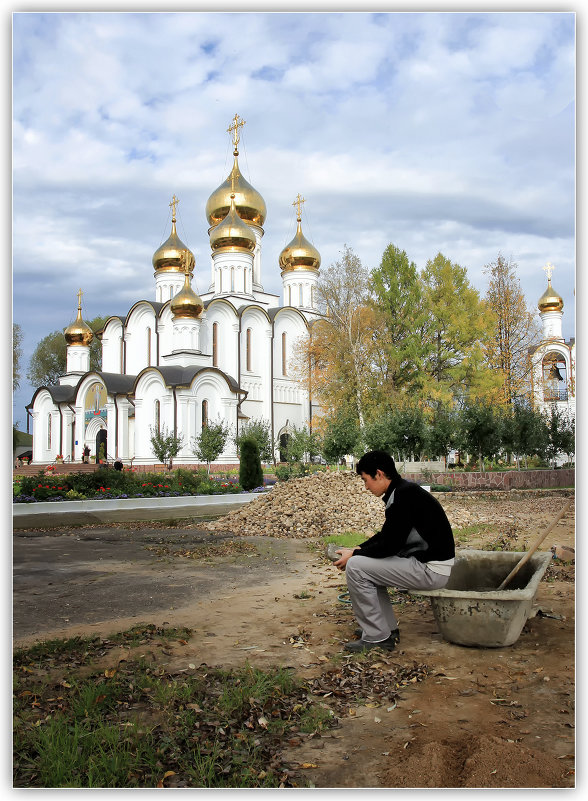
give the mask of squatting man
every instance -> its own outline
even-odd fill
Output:
[[[445,587],[449,579],[455,556],[455,546],[451,526],[439,501],[420,485],[401,478],[396,469],[393,458],[385,451],[370,451],[357,462],[356,470],[363,480],[366,489],[385,502],[385,521],[381,530],[356,548],[342,548],[335,551],[342,556],[333,564],[345,573],[353,611],[360,628],[355,632],[359,639],[345,644],[345,649],[352,652],[360,652],[377,647],[392,651],[399,640],[399,627],[387,589],[391,587],[401,590],[433,590]]]

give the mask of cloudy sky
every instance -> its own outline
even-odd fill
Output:
[[[562,12],[289,13],[287,12],[14,13],[12,20],[13,319],[25,330],[23,374],[36,344],[48,333],[65,327],[75,318],[77,289],[83,288],[83,317],[126,313],[135,300],[156,298],[151,257],[170,232],[170,199],[178,195],[178,234],[196,255],[196,289],[207,291],[210,277],[210,252],[204,208],[209,195],[228,175],[232,162],[230,138],[226,131],[236,112],[246,121],[240,145],[241,171],[265,199],[268,210],[262,254],[262,282],[266,291],[281,292],[278,254],[295,232],[294,198],[304,195],[303,230],[320,252],[325,267],[338,259],[344,244],[350,246],[368,268],[376,267],[388,242],[399,246],[421,268],[439,252],[468,269],[469,280],[484,294],[488,281],[482,269],[500,254],[515,261],[528,304],[534,308],[547,283],[543,265],[554,264],[553,285],[564,298],[564,336],[574,336],[575,240],[575,14]],[[24,378],[13,407],[15,420],[26,426],[24,407],[34,391]]]

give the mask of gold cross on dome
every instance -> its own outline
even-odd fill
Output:
[[[234,148],[236,149],[240,140],[240,136],[239,129],[243,127],[246,121],[240,118],[239,118],[238,114],[235,114],[232,123],[226,131],[233,134],[233,140]]]
[[[545,271],[548,279],[548,281],[550,281],[553,273],[554,267],[551,263],[547,263],[542,269]]]
[[[297,217],[300,221],[301,217],[301,206],[305,201],[305,199],[301,197],[300,193],[298,193],[297,197],[293,203],[292,205],[297,207]]]
[[[81,310],[82,297],[83,293],[81,287],[78,291],[77,295],[78,299],[78,309]]]
[[[179,203],[179,199],[175,196],[175,192],[169,205],[172,210],[172,216],[175,220],[176,214],[177,204]]]

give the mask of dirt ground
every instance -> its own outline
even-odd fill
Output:
[[[438,632],[429,601],[400,595],[397,610],[402,640],[395,651],[367,664],[355,656],[344,656],[343,643],[353,638],[354,620],[345,599],[344,577],[311,541],[230,536],[189,527],[120,524],[111,526],[16,532],[14,537],[13,630],[15,647],[54,637],[97,634],[103,637],[141,623],[190,627],[194,632],[187,645],[173,644],[167,664],[169,670],[186,670],[190,664],[237,666],[247,661],[255,666],[288,665],[316,687],[326,686],[313,700],[330,705],[336,700],[323,679],[345,666],[359,674],[368,668],[385,680],[396,667],[425,666],[423,679],[404,686],[394,704],[381,695],[335,709],[340,725],[289,749],[287,757],[295,777],[318,788],[562,788],[575,786],[574,639],[574,564],[554,560],[539,587],[535,611],[514,646],[491,649],[463,647],[445,641]],[[497,534],[514,519],[526,543],[547,526],[566,499],[548,495],[487,498],[472,496],[472,508],[483,518],[496,520]],[[573,510],[561,520],[540,548],[547,551],[554,544],[575,546]],[[457,543],[461,547],[488,547],[486,539]]]

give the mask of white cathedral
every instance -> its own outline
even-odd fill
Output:
[[[101,371],[90,371],[90,344],[94,335],[83,319],[80,289],[76,320],[65,329],[67,369],[58,384],[37,388],[28,407],[33,423],[33,463],[53,462],[58,456],[69,462],[80,462],[86,446],[94,457],[102,449],[108,461],[118,459],[127,464],[153,464],[152,431],[166,431],[182,437],[183,447],[174,461],[178,466],[197,463],[192,443],[206,425],[221,420],[236,434],[248,419],[268,422],[273,441],[283,443],[294,427],[308,426],[316,410],[309,392],[292,372],[291,361],[297,341],[307,336],[310,324],[319,317],[315,295],[321,255],[302,233],[300,194],[297,199],[297,232],[279,256],[283,297],[265,292],[262,285],[261,246],[267,209],[263,198],[243,177],[238,164],[240,129],[245,122],[236,115],[228,131],[232,135],[234,162],[228,178],[209,196],[206,206],[211,252],[211,279],[208,291],[199,297],[191,287],[195,264],[194,255],[179,238],[176,229],[176,196],[172,200],[171,234],[153,255],[155,300],[138,300],[124,317],[110,316],[100,333],[102,360]],[[239,461],[232,436],[217,461],[226,465]]]

